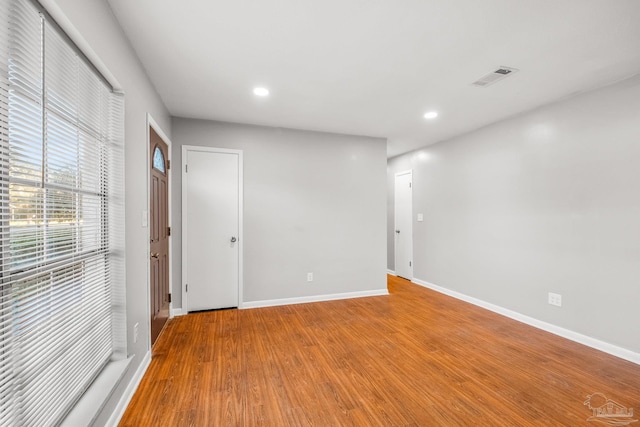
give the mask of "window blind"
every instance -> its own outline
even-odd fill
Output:
[[[0,244],[1,248],[0,365],[0,425],[49,426],[60,422],[113,355],[114,280],[122,280],[122,183],[123,99],[109,88],[46,15],[28,0],[7,0],[0,7],[0,157]]]

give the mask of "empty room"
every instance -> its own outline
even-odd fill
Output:
[[[633,0],[374,0],[278,1],[161,0],[0,0],[0,226],[2,290],[0,308],[0,426],[68,427],[225,426],[623,426],[640,423],[640,69],[640,2]]]

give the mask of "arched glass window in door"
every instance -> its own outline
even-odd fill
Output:
[[[164,154],[159,146],[156,146],[154,150],[153,159],[153,168],[154,168],[163,173],[165,173],[165,158]]]

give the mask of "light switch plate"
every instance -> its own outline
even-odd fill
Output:
[[[422,222],[423,220],[423,215],[424,214],[421,213],[417,214],[417,220],[418,222]]]
[[[147,227],[148,225],[148,212],[147,210],[143,210],[141,214],[141,226],[143,227]]]
[[[139,323],[136,323],[133,328],[133,342],[137,344],[138,336]]]

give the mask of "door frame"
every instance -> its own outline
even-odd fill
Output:
[[[394,250],[394,270],[397,276],[398,257],[397,242],[397,235],[395,232],[397,229],[397,217],[396,212],[397,208],[396,185],[397,177],[405,175],[409,175],[411,184],[410,201],[410,225],[411,229],[409,235],[410,242],[409,243],[409,255],[411,263],[410,268],[410,276],[409,280],[413,280],[414,276],[413,253],[413,190],[412,186],[413,182],[413,178],[412,169],[402,171],[394,174],[394,179]]]
[[[153,118],[150,113],[146,113],[146,165],[145,169],[146,177],[146,209],[142,215],[142,222],[146,229],[146,251],[147,255],[150,253],[150,228],[149,224],[150,200],[150,191],[151,157],[150,146],[151,134],[150,129],[152,128],[157,134],[167,145],[167,161],[171,160],[172,142],[160,126]],[[146,256],[146,291],[147,295],[146,314],[148,324],[147,327],[147,349],[151,350],[151,294],[150,257]],[[172,225],[172,207],[171,170],[167,169],[167,180],[168,192],[167,196],[168,206],[168,214],[167,221],[170,228]],[[169,291],[172,293],[172,264],[173,260],[172,247],[172,236],[168,235],[168,255],[169,259],[168,266]],[[169,306],[169,319],[175,316],[173,306],[173,301]]]
[[[182,162],[181,166],[182,170],[182,234],[182,283],[181,287],[182,293],[182,309],[185,314],[188,312],[188,295],[186,291],[187,279],[187,268],[188,262],[187,245],[188,241],[187,236],[188,225],[186,220],[188,208],[187,191],[187,174],[186,170],[187,160],[187,155],[189,151],[227,154],[237,154],[239,163],[238,168],[238,309],[244,308],[243,293],[243,287],[244,279],[243,275],[244,265],[244,242],[243,219],[243,209],[244,204],[243,195],[244,190],[243,179],[243,150],[218,148],[205,146],[182,145]]]

